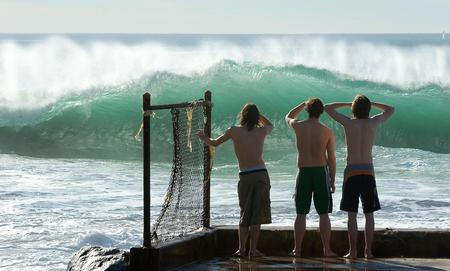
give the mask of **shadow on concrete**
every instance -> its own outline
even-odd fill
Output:
[[[261,257],[263,258],[251,259],[229,258],[216,258],[206,261],[196,263],[177,269],[179,271],[223,271],[227,270],[248,271],[271,271],[293,270],[297,271],[304,270],[310,271],[315,270],[329,271],[327,270],[346,270],[357,271],[361,270],[370,271],[386,270],[399,271],[409,271],[416,270],[433,271],[450,270],[450,259],[427,259],[409,258],[387,259],[377,259],[367,260],[363,259],[349,260],[342,258],[300,258],[302,259],[287,257]]]

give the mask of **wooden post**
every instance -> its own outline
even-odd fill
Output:
[[[144,239],[143,246],[149,248],[151,247],[151,239],[150,202],[151,198],[150,193],[150,142],[151,139],[150,134],[150,121],[151,115],[149,111],[151,103],[151,96],[148,92],[143,95],[143,109],[144,113],[143,120],[143,196],[144,204],[143,208],[144,213],[143,214],[144,223],[143,237]]]
[[[210,180],[211,160],[211,156],[209,146],[205,144],[204,147],[205,162],[204,165],[204,176],[203,183],[204,181],[203,200],[203,227],[208,228],[210,227]],[[205,105],[204,106],[204,111],[206,118],[206,120],[204,128],[204,132],[207,137],[211,137],[211,114],[212,102],[211,104],[212,98],[211,91],[207,90],[204,94]]]

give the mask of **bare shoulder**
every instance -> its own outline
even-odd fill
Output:
[[[305,121],[303,120],[295,120],[292,124],[292,128],[300,128],[304,126],[305,125]]]
[[[370,124],[375,126],[380,124],[380,123],[384,121],[383,115],[382,114],[378,114],[378,115],[373,116],[368,119]]]
[[[265,135],[268,133],[268,127],[266,126],[262,126],[260,127],[256,127],[254,128],[257,132],[262,134]]]
[[[332,129],[330,128],[322,122],[319,122],[323,129],[330,130]]]
[[[236,126],[232,126],[228,128],[226,132],[230,133],[231,134],[236,133],[236,131],[240,128]]]
[[[333,136],[333,130],[327,126],[322,123],[321,123],[323,131],[324,131],[324,133],[330,137]]]

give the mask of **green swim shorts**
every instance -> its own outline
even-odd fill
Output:
[[[313,196],[315,208],[318,214],[323,214],[330,213],[332,209],[332,203],[330,190],[328,186],[328,174],[325,166],[319,167],[304,167],[300,168],[297,176],[295,201],[297,214],[308,214],[310,210],[311,200]]]

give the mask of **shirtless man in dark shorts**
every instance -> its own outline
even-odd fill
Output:
[[[349,253],[343,257],[350,258],[357,258],[357,217],[359,198],[361,199],[365,216],[365,258],[373,258],[372,249],[372,244],[374,228],[374,221],[373,212],[381,209],[377,193],[372,157],[372,148],[374,143],[377,127],[383,122],[390,118],[394,112],[394,108],[388,105],[372,102],[365,96],[361,95],[357,95],[352,103],[333,103],[325,105],[325,110],[330,116],[344,127],[346,137],[347,151],[347,165],[344,173],[343,192],[340,208],[342,210],[348,212],[348,223]],[[351,107],[353,117],[351,118],[336,111],[336,109],[342,107]],[[369,118],[369,116],[371,105],[380,109],[384,112]]]
[[[296,183],[296,189],[295,200],[297,216],[295,221],[294,228],[295,246],[290,255],[297,257],[301,257],[301,250],[302,242],[306,227],[306,216],[309,212],[312,198],[313,196],[315,209],[319,215],[320,220],[319,224],[323,247],[323,256],[328,257],[337,256],[330,248],[330,241],[331,227],[328,213],[331,212],[331,206],[332,202],[330,193],[334,192],[334,188],[336,164],[334,148],[334,140],[333,131],[324,125],[318,120],[323,111],[323,105],[320,99],[314,98],[300,104],[291,110],[285,117],[286,122],[294,131],[296,135],[296,142],[298,153],[297,159],[298,173]],[[308,120],[296,120],[296,118],[304,108],[309,114]]]
[[[239,250],[235,252],[235,256],[242,257],[247,255],[246,242],[250,234],[250,247],[248,253],[249,257],[255,257],[262,256],[262,253],[257,250],[257,246],[261,224],[267,224],[271,223],[270,197],[270,179],[264,162],[262,157],[264,142],[267,135],[271,133],[273,126],[269,120],[259,113],[257,106],[253,104],[246,104],[242,109],[240,113],[240,125],[231,127],[222,135],[215,139],[207,138],[201,130],[197,134],[208,146],[217,146],[231,139],[234,145],[235,154],[237,158],[240,170],[239,175],[238,192],[240,211],[239,236]]]

